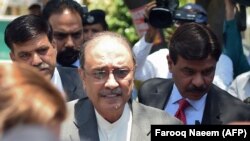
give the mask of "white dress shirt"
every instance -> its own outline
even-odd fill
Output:
[[[188,106],[185,110],[186,119],[187,125],[193,125],[197,123],[201,123],[204,111],[207,94],[205,94],[202,98],[198,100],[195,100],[185,99],[189,102],[190,106]],[[182,99],[183,98],[180,94],[175,84],[174,84],[172,92],[166,106],[164,110],[170,114],[174,116],[177,111],[179,107],[178,101]]]
[[[145,38],[144,36],[134,45],[133,50],[134,53],[136,58],[137,66],[135,74],[135,79],[137,80],[144,81],[148,79],[157,77],[162,78],[172,78],[172,74],[169,71],[167,59],[167,55],[169,54],[169,50],[166,48],[161,49],[151,54],[149,54],[153,44],[145,42]],[[231,83],[233,79],[233,65],[231,59],[227,56],[223,54],[222,53],[217,63],[216,68],[215,76],[213,82],[216,85],[225,90],[227,89],[227,88]]]
[[[106,120],[95,110],[96,118],[97,118],[98,132],[100,141],[130,141],[131,132],[132,124],[132,113],[130,109],[128,104],[126,104],[122,115],[116,122],[112,123],[111,123]]]
[[[51,81],[55,86],[63,95],[65,98],[65,94],[62,83],[61,78],[58,71],[56,67],[55,68],[54,73],[51,79]]]
[[[243,73],[237,76],[228,89],[228,92],[232,95],[242,100],[242,101],[249,97],[250,97],[250,71]]]

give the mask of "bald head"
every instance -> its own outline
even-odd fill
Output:
[[[129,60],[132,60],[135,66],[135,64],[136,64],[133,52],[132,51],[129,42],[122,36],[118,34],[113,32],[105,31],[106,32],[101,32],[94,35],[90,40],[85,43],[81,51],[81,55],[80,59],[81,63],[81,66],[83,69],[86,62],[86,56],[92,54],[89,52],[94,52],[98,50],[99,52],[104,53],[110,54],[111,57],[114,54],[118,55],[121,54],[126,54],[129,56]],[[97,56],[89,56],[92,57],[99,57]],[[115,53],[116,52],[118,53]]]

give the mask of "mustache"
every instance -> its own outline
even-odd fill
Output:
[[[196,92],[201,93],[205,91],[206,91],[207,87],[206,85],[199,86],[199,87],[192,85],[190,85],[187,89],[186,91],[189,92],[194,93],[198,93]]]
[[[105,89],[100,92],[101,97],[102,96],[113,95],[122,95],[122,89],[120,88],[116,88],[111,90],[109,89]]]
[[[46,69],[50,67],[49,66],[48,64],[43,62],[44,63],[37,64],[39,65],[33,65],[40,70],[42,69]]]

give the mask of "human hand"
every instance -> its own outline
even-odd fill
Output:
[[[155,37],[156,37],[158,30],[158,28],[156,28],[151,25],[150,24],[149,22],[148,25],[149,27],[145,35],[145,38],[146,42],[151,43],[153,42]],[[149,18],[149,14],[152,8],[156,7],[156,3],[157,2],[153,1],[149,3],[145,6],[145,11],[144,15],[147,20]]]
[[[231,1],[233,0],[224,0],[225,6],[225,14],[226,20],[230,20],[234,19],[235,15],[235,4]]]
[[[173,28],[168,28],[164,30],[165,41],[168,43],[170,40],[172,36],[177,28],[176,26],[171,27]]]

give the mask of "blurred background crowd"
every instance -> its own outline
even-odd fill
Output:
[[[106,13],[106,20],[109,26],[109,30],[120,33],[126,37],[133,44],[138,41],[141,36],[145,33],[148,27],[146,23],[144,23],[143,18],[143,14],[145,5],[152,0],[142,0],[138,1],[130,0],[76,0],[79,4],[88,6],[88,10],[97,9],[103,9]],[[0,56],[0,61],[4,61],[9,60],[8,49],[4,43],[3,38],[4,30],[8,22],[20,15],[27,14],[29,10],[42,8],[46,4],[48,0],[0,0]],[[204,7],[208,14],[208,22],[209,24],[220,39],[222,41],[223,23],[225,15],[225,8],[224,1],[212,0],[179,0],[179,8],[187,3],[198,3]],[[246,7],[246,15],[243,14],[244,10],[239,16],[241,16],[244,27],[242,29],[242,37],[244,48],[244,53],[249,57],[250,43],[250,8]],[[171,30],[171,28],[163,29],[163,33],[167,34],[164,30]],[[240,11],[242,8],[238,5]],[[156,50],[158,48],[153,48]]]

